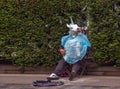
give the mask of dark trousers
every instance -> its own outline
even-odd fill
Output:
[[[64,61],[66,60],[62,59],[61,59],[55,69],[53,73],[58,74],[56,75],[61,75],[59,74],[64,73],[62,72],[66,70],[66,68],[67,68],[71,66],[72,66],[71,72],[73,72],[77,73],[79,70],[82,64],[82,61],[81,60],[77,62],[76,63],[71,65]]]

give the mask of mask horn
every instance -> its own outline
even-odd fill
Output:
[[[71,24],[74,24],[72,17],[70,17]]]

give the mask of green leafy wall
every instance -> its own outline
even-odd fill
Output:
[[[81,10],[84,6],[86,2],[85,1],[73,0],[0,0],[0,53],[4,58],[5,59],[10,61],[14,64],[22,67],[27,66],[52,66],[56,64],[61,58],[61,56],[58,50],[60,44],[60,40],[63,35],[67,34],[68,29],[66,27],[66,23],[70,23],[70,17],[74,17],[72,18],[79,24],[83,25],[85,24],[79,21],[86,19],[85,17],[85,13],[81,13]]]
[[[75,23],[76,23],[80,26],[86,26],[86,22],[87,18],[90,22],[89,33],[90,41],[92,44],[92,52],[94,59],[98,64],[102,64],[112,62],[116,64],[114,65],[120,67],[120,12],[120,4],[119,0],[0,0],[0,55],[5,59],[10,61],[14,64],[22,67],[27,66],[54,66],[61,58],[61,56],[58,50],[60,43],[60,39],[63,35],[67,34],[68,29],[66,27],[66,23],[70,23],[70,17],[72,17]],[[84,5],[87,5],[87,9],[82,9],[86,6]],[[118,7],[116,10],[115,5],[115,3]]]
[[[88,11],[89,11],[90,17],[91,35],[90,33],[91,38],[91,42],[93,47],[93,55],[95,60],[100,64],[110,63],[111,62],[115,64],[113,65],[120,67],[120,1],[118,0],[93,0],[93,1],[91,0],[90,7]],[[117,5],[117,9],[116,10],[115,4]]]

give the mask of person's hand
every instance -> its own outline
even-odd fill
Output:
[[[63,49],[61,49],[59,50],[62,55],[63,55],[67,52]]]

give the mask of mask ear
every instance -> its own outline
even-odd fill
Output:
[[[67,24],[66,24],[69,29],[75,31],[77,30],[78,26],[77,24],[69,24],[71,25]]]
[[[70,25],[66,24],[67,27],[70,28]]]

